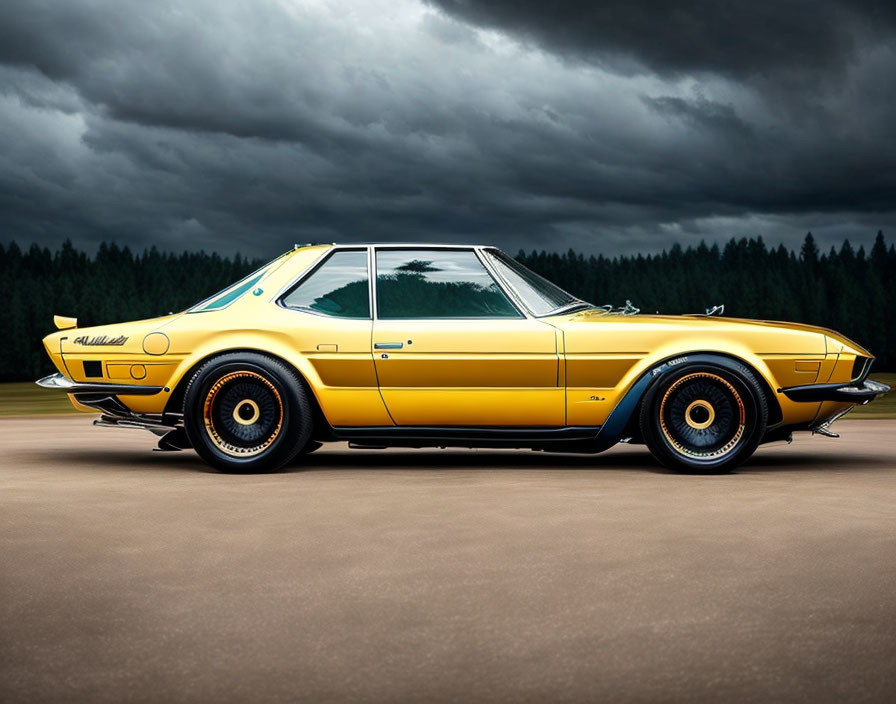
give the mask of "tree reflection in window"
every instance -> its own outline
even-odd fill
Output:
[[[289,308],[308,311],[335,317],[365,319],[370,317],[369,306],[369,284],[366,251],[338,251],[331,256],[308,278],[284,297],[283,304]]]
[[[520,317],[520,315],[471,250],[377,250],[377,287],[378,315],[382,318],[473,318]]]

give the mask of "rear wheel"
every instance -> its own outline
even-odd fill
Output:
[[[322,447],[323,443],[314,440],[310,440],[299,450],[298,455],[306,455],[316,451]]]
[[[733,363],[717,366],[713,364],[687,366],[663,378],[646,396],[641,408],[640,425],[643,438],[654,456],[665,465],[677,471],[693,473],[720,473],[730,471],[750,457],[755,450],[766,429],[767,411],[764,395],[753,373],[742,364]]]
[[[215,358],[205,364],[193,375],[185,394],[185,430],[196,452],[209,464],[224,472],[260,472],[276,470],[291,460],[308,441],[311,431],[311,411],[306,392],[293,371],[281,362],[255,353],[234,353]]]

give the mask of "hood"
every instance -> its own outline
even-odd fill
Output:
[[[649,314],[622,315],[615,312],[609,313],[601,309],[589,309],[562,317],[571,322],[592,322],[597,323],[613,321],[617,323],[624,322],[634,325],[662,325],[677,329],[686,329],[696,331],[718,330],[725,331],[748,328],[758,328],[822,335],[828,352],[842,352],[871,357],[873,356],[868,350],[840,333],[824,327],[800,323],[702,315],[671,315]]]

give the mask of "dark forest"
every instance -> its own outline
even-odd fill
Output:
[[[798,252],[766,246],[761,238],[732,240],[723,246],[674,247],[658,255],[603,257],[575,253],[519,252],[516,259],[578,296],[593,303],[621,305],[628,299],[643,312],[694,313],[724,302],[726,315],[803,322],[834,328],[867,347],[877,356],[876,371],[896,369],[896,326],[890,324],[896,315],[896,250],[879,232],[869,253],[845,241],[841,246],[822,253],[809,233]],[[0,246],[0,280],[8,300],[0,312],[5,344],[0,349],[0,381],[30,380],[53,371],[39,340],[53,330],[52,314],[77,316],[81,326],[144,318],[181,310],[238,279],[261,264],[258,260],[201,253],[165,254],[153,248],[140,253],[103,243],[92,258],[67,243],[55,252],[35,245],[23,252],[15,243]]]

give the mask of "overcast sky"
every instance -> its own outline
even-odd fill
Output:
[[[196,0],[29,0],[0,2],[0,240],[57,245],[67,237],[90,250],[101,240],[175,250],[201,248],[266,256],[303,241],[419,240],[492,242],[513,252],[522,247],[624,253],[762,234],[771,243],[797,244],[810,229],[826,246],[845,237],[867,244],[881,227],[892,242],[896,226],[896,2],[701,2],[446,0],[336,0],[332,2]]]

